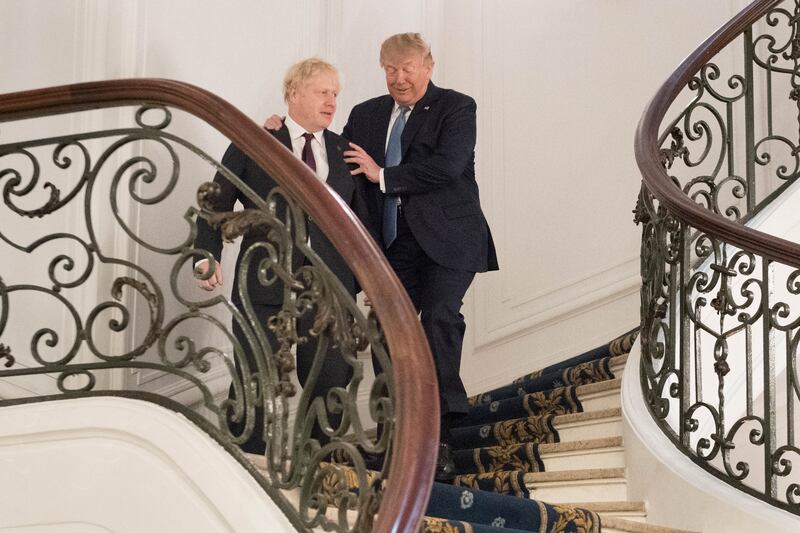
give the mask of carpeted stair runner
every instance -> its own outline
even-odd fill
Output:
[[[610,367],[610,358],[628,353],[638,332],[633,330],[608,344],[516,380],[511,384],[470,398],[471,410],[450,433],[458,475],[452,484],[434,483],[421,532],[429,533],[600,533],[602,521],[596,511],[569,504],[551,504],[531,499],[526,479],[564,475],[581,478],[587,472],[596,477],[624,469],[546,472],[541,450],[542,446],[550,452],[557,448],[567,452],[611,445],[622,446],[619,436],[589,441],[573,440],[565,445],[561,444],[555,421],[575,417],[592,418],[591,413],[578,415],[583,409],[577,393],[578,387],[601,382],[611,383],[615,377]],[[342,463],[330,467],[343,472],[325,478],[323,485],[329,492],[330,504],[336,506],[336,494],[343,490],[355,491],[358,484],[351,468]],[[606,417],[614,415],[619,409],[604,409],[594,414]],[[263,457],[253,457],[252,461],[262,468]],[[376,471],[374,482],[379,482]]]
[[[427,517],[426,516],[420,530],[421,533],[530,533],[530,531],[491,526],[486,526],[479,524],[474,524],[458,521]]]
[[[452,485],[435,484],[426,514],[430,517],[444,520],[431,523],[432,528],[423,531],[488,531],[563,532],[600,532],[600,519],[596,512],[568,505],[552,505],[530,499],[530,492],[526,486],[525,475],[546,470],[540,451],[540,445],[561,442],[553,421],[559,415],[582,412],[582,406],[577,394],[577,386],[615,379],[610,367],[611,358],[628,352],[638,333],[634,330],[605,345],[517,379],[512,383],[470,398],[470,411],[451,431],[451,442],[458,474]]]
[[[544,465],[540,455],[538,443],[529,443],[525,444],[514,444],[502,446],[496,446],[466,450],[459,450],[454,453],[454,460],[457,470],[463,474],[477,474],[496,471],[507,471],[539,472],[544,470]]]
[[[552,505],[528,499],[517,499],[486,491],[479,491],[438,483],[434,483],[426,514],[436,517],[447,517],[451,520],[465,522],[473,527],[472,531],[479,531],[476,526],[490,527],[494,529],[500,528],[504,531],[534,531],[559,532],[563,531],[588,532],[599,531],[600,520],[596,513],[567,506]]]
[[[524,379],[515,381],[511,384],[486,393],[477,395],[469,399],[471,406],[490,404],[495,401],[508,399],[523,396],[530,393],[572,385],[581,385],[614,378],[609,366],[610,366],[611,355],[607,355],[595,360],[583,362],[566,368],[556,368],[546,373],[534,376],[530,375]]]
[[[553,425],[555,414],[543,415],[505,420],[489,424],[481,424],[473,426],[459,427],[451,430],[451,443],[457,449],[462,450],[500,445],[508,445],[518,443],[549,443],[558,442],[558,434]]]
[[[459,421],[459,427],[493,423],[521,417],[532,417],[553,414],[564,414],[578,412],[582,410],[576,393],[575,386],[571,385],[550,389],[531,392],[522,395],[481,404],[470,407],[468,414]]]

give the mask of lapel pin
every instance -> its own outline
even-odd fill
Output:
[[[426,110],[426,111],[430,109],[430,106],[426,106],[422,109],[425,110]]]

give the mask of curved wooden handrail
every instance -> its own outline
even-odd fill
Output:
[[[681,220],[698,229],[744,249],[800,269],[800,244],[796,243],[749,228],[706,209],[692,201],[675,185],[660,162],[658,138],[661,124],[668,109],[693,76],[714,56],[782,0],[756,0],[748,6],[711,36],[680,64],[673,74],[668,78],[648,104],[638,125],[635,138],[635,156],[646,187],[664,206]]]
[[[391,479],[387,485],[373,531],[398,533],[417,531],[431,491],[438,445],[439,411],[438,387],[431,353],[416,313],[402,286],[377,245],[346,204],[270,134],[226,101],[203,89],[178,81],[155,79],[127,79],[77,84],[0,95],[0,122],[84,110],[148,103],[171,106],[192,114],[214,127],[270,173],[326,234],[345,260],[372,301],[386,336],[392,359],[395,383],[396,430],[390,467]]]

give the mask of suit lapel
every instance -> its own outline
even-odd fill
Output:
[[[378,165],[382,167],[385,166],[385,155],[388,130],[392,112],[394,105],[394,101],[391,96],[387,95],[380,102],[376,120],[372,122],[375,132],[372,137],[376,143],[372,150],[366,150],[370,153],[380,155],[374,159]]]
[[[271,130],[267,130],[271,133],[285,146],[291,151],[293,151],[290,134],[287,127],[284,123],[281,128],[277,131]]]
[[[352,194],[353,184],[349,171],[343,159],[342,152],[345,148],[340,143],[340,139],[327,129],[323,133],[325,141],[326,150],[329,169],[326,183],[344,199],[348,203]]]
[[[414,137],[421,127],[428,119],[431,113],[432,106],[439,97],[441,90],[431,82],[429,82],[425,95],[417,102],[408,118],[401,137],[401,146],[402,158],[405,159],[407,151]]]

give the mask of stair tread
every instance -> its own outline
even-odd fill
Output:
[[[557,426],[562,425],[578,423],[607,418],[617,418],[621,417],[621,408],[610,408],[593,411],[589,411],[559,415],[555,416],[552,423]]]
[[[629,354],[626,353],[618,356],[614,356],[610,358],[609,363],[609,367],[611,368],[619,366],[623,366],[624,367],[627,361]]]
[[[602,517],[602,525],[603,529],[612,529],[633,533],[701,533],[693,530],[686,530],[667,527],[627,520],[615,517]]]
[[[609,437],[593,439],[585,439],[565,442],[540,444],[538,449],[540,454],[552,454],[576,451],[601,449],[606,448],[621,448],[623,445],[623,440],[621,436]]]
[[[608,479],[625,478],[625,468],[601,468],[599,469],[584,469],[568,470],[548,472],[534,472],[525,474],[524,479],[526,484],[566,481],[580,481],[598,479]]]
[[[570,502],[558,505],[564,505],[572,507],[580,508],[600,513],[611,512],[646,512],[646,505],[644,501],[632,501],[622,500],[620,501],[581,502]]]
[[[589,384],[581,385],[576,388],[576,392],[579,397],[584,396],[620,389],[621,385],[621,378],[616,378],[614,379],[601,381]]]
[[[251,453],[245,453],[244,454],[251,464],[253,464],[257,469],[262,471],[266,471],[267,466],[266,464],[266,460],[265,456]]]

